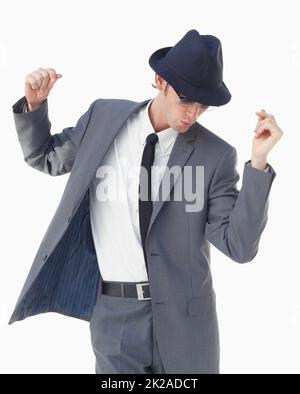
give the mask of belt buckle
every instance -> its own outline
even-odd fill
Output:
[[[140,300],[148,300],[152,298],[150,297],[144,297],[144,291],[142,287],[142,286],[147,285],[149,285],[149,283],[143,283],[141,284],[136,284],[136,288],[139,301]]]

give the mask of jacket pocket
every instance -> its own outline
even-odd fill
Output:
[[[199,297],[195,297],[188,299],[187,304],[187,312],[188,316],[202,316],[204,317],[208,315],[208,312],[215,311],[216,309],[216,298],[215,293],[214,291],[206,295]]]

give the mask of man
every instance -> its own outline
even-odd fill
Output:
[[[140,102],[118,99],[97,99],[74,127],[65,128],[61,133],[51,135],[47,109],[47,96],[57,80],[63,76],[52,69],[39,69],[26,77],[25,96],[13,105],[16,129],[26,163],[36,169],[53,176],[71,173],[58,208],[41,243],[10,320],[9,324],[39,313],[54,312],[89,321],[93,348],[96,358],[96,373],[219,373],[219,337],[215,295],[210,268],[210,243],[237,263],[250,262],[257,254],[260,237],[267,223],[268,199],[275,172],[267,160],[267,155],[283,134],[274,117],[263,110],[257,113],[259,118],[253,140],[251,160],[245,163],[241,191],[236,188],[239,176],[236,170],[237,157],[235,148],[197,122],[198,117],[211,106],[220,106],[230,102],[231,95],[223,80],[222,44],[215,36],[200,34],[194,29],[187,32],[175,46],[158,49],[150,56],[149,63],[155,72],[156,86],[159,92],[156,98]],[[107,198],[109,189],[113,198]]]

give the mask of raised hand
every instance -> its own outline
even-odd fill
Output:
[[[25,95],[27,102],[28,110],[32,111],[40,107],[42,102],[48,97],[50,91],[54,85],[57,80],[62,77],[62,74],[57,74],[54,68],[40,68],[35,71],[27,75],[25,79]]]
[[[268,113],[264,109],[256,113],[259,119],[258,120],[255,131],[255,136],[253,137],[252,148],[252,154],[251,165],[258,169],[264,170],[267,160],[267,156],[271,150],[283,135],[283,131],[279,127],[273,115]]]

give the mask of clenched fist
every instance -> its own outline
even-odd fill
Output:
[[[40,107],[42,103],[48,96],[50,91],[54,85],[57,80],[63,76],[61,74],[57,74],[55,70],[51,68],[40,68],[35,71],[27,75],[25,81],[25,95],[29,111],[32,111]]]

